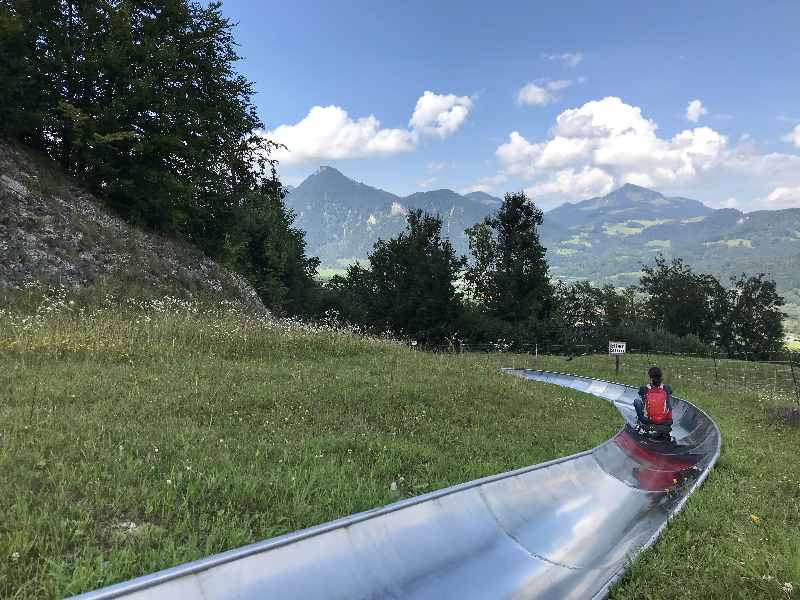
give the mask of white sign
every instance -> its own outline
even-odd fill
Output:
[[[625,354],[626,350],[626,342],[609,341],[609,355],[618,355]]]

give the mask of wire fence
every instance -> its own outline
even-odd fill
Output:
[[[771,355],[769,360],[743,360],[715,354],[705,355],[642,351],[635,349],[629,349],[618,361],[619,372],[644,374],[650,366],[659,366],[664,373],[665,382],[672,383],[690,381],[701,386],[728,389],[745,389],[791,400],[800,405],[800,353],[788,351]],[[503,352],[521,355],[530,355],[531,365],[536,365],[539,358],[563,357],[576,366],[590,367],[597,361],[608,361],[608,354],[597,350],[594,346],[567,346],[527,344],[513,346],[502,343],[473,344],[452,343],[424,349],[435,352],[458,353],[488,353]],[[598,363],[608,366],[608,362]]]

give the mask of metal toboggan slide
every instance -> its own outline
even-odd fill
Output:
[[[671,516],[679,512],[690,494],[703,482],[720,454],[721,440],[719,429],[709,416],[689,402],[675,398],[673,412],[675,444],[655,442],[636,434],[633,401],[638,391],[629,386],[577,376],[532,370],[506,369],[507,374],[579,390],[613,403],[627,423],[617,435],[594,449],[552,461],[461,484],[185,564],[78,596],[81,600],[173,600],[336,599],[603,598],[638,553],[653,544]]]

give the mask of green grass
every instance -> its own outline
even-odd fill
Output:
[[[703,244],[706,246],[726,246],[730,248],[752,248],[752,240],[748,239],[737,239],[719,240],[720,241],[706,242]]]
[[[671,219],[666,219],[644,220],[638,219],[636,220],[631,220],[630,223],[636,223],[640,225],[645,228],[648,228],[656,225],[672,223],[675,220]]]
[[[317,271],[316,279],[320,281],[326,281],[337,275],[342,276],[346,276],[347,272],[347,269],[333,268],[318,268]]]
[[[615,236],[623,236],[634,235],[642,232],[646,228],[643,226],[628,225],[633,222],[610,224],[603,224],[603,231],[606,235]]]
[[[0,490],[0,598],[52,598],[84,591],[448,485],[577,452],[607,439],[620,425],[613,408],[576,392],[529,384],[498,372],[499,365],[528,359],[491,355],[437,355],[415,352],[387,341],[362,339],[346,333],[221,315],[140,313],[106,310],[83,315],[64,309],[32,319],[0,314]]]
[[[540,363],[541,367],[638,384],[643,381],[644,368],[652,362],[668,365],[665,374],[678,395],[687,398],[711,414],[721,429],[724,442],[721,457],[705,483],[688,501],[684,509],[669,525],[653,549],[644,554],[612,592],[611,599],[672,598],[795,598],[799,596],[800,578],[800,428],[775,424],[767,418],[765,409],[773,405],[786,405],[793,402],[793,396],[763,388],[761,392],[734,391],[713,381],[713,366],[689,359],[650,357],[646,360],[626,355],[620,375],[614,372],[612,359],[605,357],[581,357],[568,361],[557,358],[545,358]],[[759,370],[764,380],[772,378],[772,366],[728,366],[731,373],[749,368],[752,382]],[[793,595],[782,588],[788,582],[794,587]],[[705,378],[699,378],[704,368]]]
[[[556,248],[555,250],[555,254],[567,256],[577,254],[578,252],[579,251],[573,248]]]
[[[415,352],[393,343],[331,330],[220,314],[99,311],[83,314],[62,305],[35,318],[0,313],[0,490],[0,598],[51,598],[80,592],[455,483],[584,450],[608,438],[620,427],[621,419],[609,405],[576,392],[508,377],[497,372],[500,366],[531,366],[531,356],[499,354],[438,355]],[[781,588],[787,581],[800,588],[800,429],[773,424],[766,418],[766,407],[791,401],[776,384],[748,392],[713,382],[713,365],[692,359],[625,356],[618,376],[609,357],[540,358],[539,367],[640,383],[650,362],[660,362],[677,393],[707,409],[723,430],[723,452],[717,467],[652,549],[645,554],[612,592],[612,598],[788,598]],[[748,382],[777,380],[771,367],[730,363],[717,368],[722,377],[746,376]]]
[[[563,240],[562,244],[580,245],[588,248],[592,246],[592,243],[588,239],[588,237],[585,232],[567,239]]]

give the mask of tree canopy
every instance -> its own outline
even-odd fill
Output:
[[[308,289],[316,264],[306,258],[302,233],[291,229],[292,216],[282,208],[283,192],[269,153],[275,146],[261,134],[264,128],[252,100],[254,85],[234,69],[238,56],[231,23],[223,16],[218,1],[205,5],[185,0],[102,0],[90,2],[71,0],[0,0],[0,135],[14,137],[49,154],[69,174],[81,180],[125,218],[137,224],[188,239],[211,256],[250,275],[267,305],[280,309],[291,306],[284,299]]]
[[[714,276],[706,274],[697,274],[678,257],[669,262],[660,254],[655,260],[655,264],[643,267],[640,288],[646,295],[645,309],[650,320],[658,327],[679,335],[695,334],[705,343],[714,343],[724,336],[723,321],[727,311],[727,295],[723,287]]]
[[[481,222],[466,230],[473,262],[467,269],[464,278],[472,300],[495,318],[508,322],[520,322],[531,318],[542,319],[548,316],[552,303],[552,290],[548,277],[548,268],[545,259],[546,250],[539,241],[538,227],[542,225],[544,213],[522,192],[506,195],[497,213],[487,217]]]
[[[394,238],[377,242],[368,258],[369,269],[356,265],[349,269],[346,278],[335,278],[331,286],[355,302],[373,327],[398,333],[427,342],[441,341],[453,333],[461,313],[461,297],[454,284],[466,262],[465,258],[457,256],[450,242],[442,237],[442,219],[418,210],[407,214],[407,229]]]

